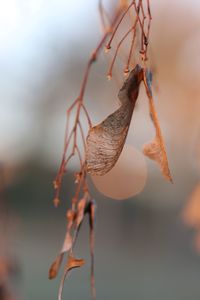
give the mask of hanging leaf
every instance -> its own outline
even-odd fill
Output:
[[[70,271],[75,268],[78,268],[84,265],[85,263],[86,262],[82,259],[78,259],[70,255],[69,254],[67,264],[65,268],[64,274],[60,283],[59,291],[58,296],[58,300],[61,300],[62,298],[62,293],[65,280]]]
[[[67,218],[68,220],[66,233],[63,245],[61,250],[59,254],[51,266],[49,272],[49,279],[52,279],[56,277],[59,270],[65,254],[70,250],[71,250],[76,240],[76,238],[85,215],[85,214],[89,212],[84,210],[86,210],[86,204],[87,202],[85,198],[82,198],[79,202],[77,206],[77,211],[76,213],[69,209],[67,213]],[[74,237],[72,237],[72,226],[75,230],[74,233]],[[68,263],[72,261],[68,260]]]
[[[68,272],[69,271],[75,268],[77,268],[83,266],[85,263],[86,262],[82,259],[78,259],[72,256],[69,256],[68,259],[66,268]]]
[[[63,259],[64,253],[60,253],[62,254],[59,254],[51,266],[49,270],[49,279],[54,279],[57,275]]]
[[[140,84],[143,78],[143,70],[139,65],[135,65],[137,66],[131,71],[129,76],[120,91],[118,96],[122,106],[106,118],[103,122],[96,126],[91,128],[88,135],[87,139],[86,158],[86,168],[88,173],[95,175],[103,175],[110,171],[117,161],[120,155],[124,145],[126,139],[132,116],[136,101],[138,97],[139,89]]]
[[[59,270],[65,253],[66,253],[71,249],[73,244],[72,241],[72,237],[70,233],[68,232],[67,232],[65,237],[62,249],[60,253],[55,260],[51,266],[49,272],[49,279],[54,279],[56,277]]]
[[[77,211],[76,219],[75,220],[77,229],[81,224],[83,220],[84,216],[84,215],[86,204],[86,199],[84,198],[80,200],[78,204]]]
[[[62,248],[59,254],[56,258],[54,262],[52,264],[49,270],[49,279],[54,279],[57,275],[61,265],[64,255],[72,248],[73,244],[73,239],[71,233],[71,231],[75,217],[74,213],[72,210],[68,210],[67,214],[67,218],[68,220],[66,233],[63,244]]]
[[[163,174],[166,179],[172,181],[172,180],[167,162],[167,158],[166,155],[165,150],[161,148],[160,140],[159,139],[157,135],[150,143],[144,145],[143,147],[143,151],[144,155],[157,162],[160,166],[161,170]]]
[[[163,139],[158,119],[153,100],[153,97],[151,87],[152,75],[150,71],[146,70],[145,72],[144,70],[144,82],[146,90],[147,95],[149,100],[149,103],[150,115],[156,131],[156,135],[154,139],[149,143],[144,145],[143,150],[144,155],[157,162],[159,165],[161,169],[163,176],[168,180],[172,182],[173,182],[172,179],[169,168],[167,156]]]

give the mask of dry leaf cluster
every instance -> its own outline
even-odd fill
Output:
[[[144,147],[144,154],[158,163],[164,176],[171,181],[171,177],[170,173],[163,139],[154,105],[151,84],[152,75],[147,66],[147,54],[151,21],[150,0],[140,0],[136,1],[120,0],[117,6],[108,14],[101,1],[99,1],[99,9],[104,33],[100,41],[91,56],[87,64],[86,69],[81,86],[79,95],[67,111],[67,119],[65,139],[63,155],[60,167],[56,178],[54,182],[55,194],[54,203],[56,207],[60,201],[60,192],[64,175],[67,171],[67,167],[70,160],[75,156],[79,159],[80,169],[75,175],[76,190],[74,196],[71,201],[71,207],[67,212],[67,228],[63,246],[59,254],[52,265],[49,272],[49,278],[52,279],[57,275],[65,254],[67,255],[67,260],[59,291],[59,300],[61,299],[62,292],[64,281],[70,271],[75,268],[81,267],[84,263],[84,259],[77,259],[74,254],[74,247],[82,223],[86,215],[89,215],[90,233],[91,277],[91,287],[93,300],[95,299],[94,272],[94,232],[95,210],[95,203],[89,191],[87,181],[87,174],[103,175],[113,168],[119,157],[124,145],[138,96],[141,83],[145,86],[147,96],[149,100],[149,107],[150,113],[155,129],[155,139]],[[125,18],[129,18],[131,25],[122,37],[117,41],[117,45],[114,50],[114,54],[107,73],[109,80],[113,75],[113,69],[117,57],[124,42],[131,35],[131,40],[124,69],[124,73],[129,75],[119,92],[118,97],[121,104],[119,108],[98,125],[93,126],[88,112],[85,106],[84,101],[84,96],[91,68],[93,64],[97,59],[104,46],[107,52],[111,49]],[[86,138],[83,130],[81,114],[83,114],[87,121],[89,133]],[[75,112],[75,119],[72,128],[69,128],[69,121],[73,112]],[[80,151],[80,142],[82,143],[84,151]],[[129,73],[130,68],[134,69]]]

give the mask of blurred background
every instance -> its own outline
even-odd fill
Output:
[[[52,202],[54,195],[52,183],[55,177],[62,154],[66,116],[66,109],[78,95],[81,81],[87,60],[101,35],[101,30],[98,9],[98,1],[36,0],[0,0],[0,179],[1,212],[0,225],[0,300],[33,300],[37,299],[52,300],[57,299],[59,279],[48,281],[48,269],[60,248],[64,237],[66,221],[65,214],[74,190],[73,179],[74,162],[64,182],[61,205],[55,210]],[[145,188],[140,194],[125,201],[115,201],[104,196],[91,184],[91,191],[98,203],[96,234],[96,277],[97,299],[176,300],[200,299],[200,262],[199,251],[195,244],[195,237],[199,228],[200,192],[196,194],[195,209],[190,214],[190,223],[185,212],[193,191],[200,180],[200,100],[200,41],[199,37],[200,23],[200,1],[164,0],[152,3],[152,17],[150,56],[151,66],[154,72],[154,81],[155,103],[166,144],[171,171],[174,181],[173,185],[164,180],[157,165],[146,158],[148,174]],[[100,121],[117,107],[117,97],[119,86],[113,81],[107,81],[106,74],[108,66],[104,53],[93,68],[85,97],[87,106],[94,124]],[[77,256],[85,258],[88,263],[80,270],[72,273],[65,286],[63,299],[89,299],[89,267],[88,226],[84,224],[76,249]],[[142,89],[128,136],[128,144],[132,145],[140,151],[143,144],[153,138],[154,130],[148,115],[148,105],[146,97]],[[109,8],[111,2],[104,0],[105,6]],[[134,161],[130,158],[130,165],[134,166]]]

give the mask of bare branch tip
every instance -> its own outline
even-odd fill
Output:
[[[130,72],[129,68],[125,68],[124,71],[124,77],[127,77],[128,76]]]
[[[54,198],[53,202],[56,209],[58,207],[60,203],[60,199],[56,197],[57,198]]]

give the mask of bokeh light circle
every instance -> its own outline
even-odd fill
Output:
[[[140,193],[144,188],[147,178],[147,168],[145,159],[143,154],[132,146],[126,144],[124,147],[122,152],[116,164],[111,171],[106,174],[102,176],[91,176],[92,181],[95,186],[99,192],[110,198],[118,200],[124,200]]]

